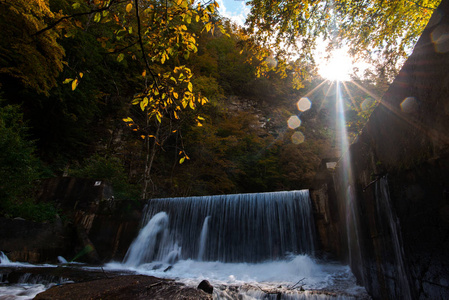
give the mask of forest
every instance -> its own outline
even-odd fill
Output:
[[[336,132],[335,95],[329,90],[333,83],[322,78],[318,72],[319,62],[313,57],[317,38],[327,41],[329,50],[347,44],[353,56],[370,62],[372,68],[363,72],[354,69],[351,81],[345,85],[345,113],[349,138],[354,139],[398,71],[440,1],[337,1],[296,1],[248,1],[251,11],[245,26],[238,25],[220,15],[220,6],[214,1],[169,0],[0,0],[0,135],[0,215],[41,220],[51,219],[57,210],[49,204],[36,202],[35,195],[43,178],[66,176],[106,180],[113,186],[115,199],[140,201],[157,197],[193,196],[303,189],[309,187],[322,159],[339,157],[339,140]],[[311,104],[305,110],[297,105],[304,97]],[[293,125],[288,121],[293,115],[301,125]],[[337,19],[346,20],[338,26],[334,25]]]

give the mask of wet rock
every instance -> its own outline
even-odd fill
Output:
[[[34,298],[38,300],[57,299],[73,300],[90,299],[189,299],[193,300],[200,299],[212,299],[211,296],[202,291],[171,280],[156,278],[157,277],[138,275],[127,275],[100,279],[85,282],[75,283],[55,286],[46,291],[39,294]]]
[[[201,281],[197,288],[204,291],[209,294],[212,294],[213,292],[213,286],[208,282],[210,281],[204,280],[202,281]]]

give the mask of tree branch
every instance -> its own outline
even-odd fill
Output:
[[[138,37],[138,41],[141,49],[142,57],[145,63],[147,69],[151,75],[153,79],[153,80],[156,84],[156,87],[159,91],[159,85],[157,81],[157,76],[155,75],[150,67],[148,60],[146,56],[145,49],[143,43],[141,31],[141,23],[139,13],[139,6],[138,0],[134,0],[136,11],[137,31]]]
[[[110,7],[117,1],[115,0],[111,0],[109,4],[106,6],[102,8],[97,9],[82,13],[76,13],[72,15],[62,17],[58,20],[33,34],[32,36],[36,36],[41,34],[46,31],[50,30],[63,21],[66,20],[82,16],[100,12],[110,9]],[[121,2],[117,2],[117,4],[118,4],[125,1],[119,1]]]

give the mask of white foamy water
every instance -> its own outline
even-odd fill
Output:
[[[105,265],[105,269],[116,270],[131,270],[141,274],[154,276],[162,278],[175,279],[188,285],[195,287],[204,279],[208,280],[218,291],[215,296],[217,300],[227,296],[220,297],[218,292],[228,286],[253,287],[244,294],[252,299],[259,299],[264,298],[257,289],[269,290],[275,288],[288,294],[297,288],[302,287],[307,290],[319,290],[337,293],[357,297],[366,295],[365,288],[356,285],[356,281],[348,266],[335,263],[317,261],[306,255],[297,255],[285,260],[273,261],[261,263],[231,263],[198,261],[189,259],[179,261],[173,265],[160,262],[153,262],[130,268],[123,264],[113,262]],[[329,299],[311,295],[305,299]],[[303,299],[294,297],[290,299]]]
[[[42,284],[11,284],[13,285],[0,284],[0,300],[21,300],[32,299],[38,294],[44,291],[50,287]]]

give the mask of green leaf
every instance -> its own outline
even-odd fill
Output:
[[[117,61],[120,62],[124,59],[124,54],[122,53],[120,53],[117,58]]]
[[[96,13],[94,17],[94,22],[100,22],[101,18],[101,14],[100,13]]]
[[[183,157],[179,160],[179,164],[180,164],[184,163],[185,159],[185,157]]]
[[[77,9],[80,8],[80,3],[78,2],[76,2],[72,5],[73,9]]]

